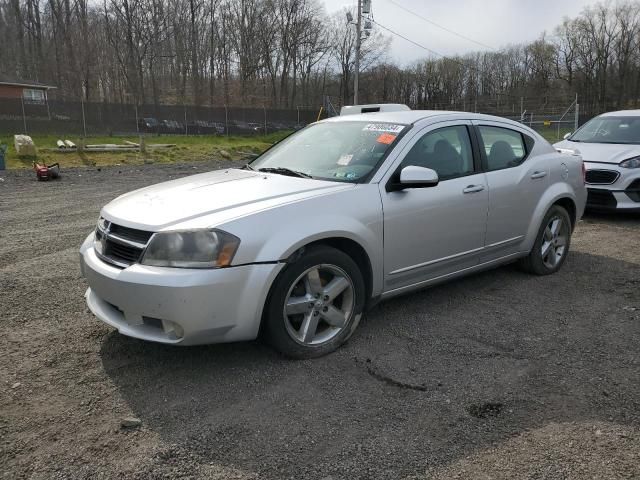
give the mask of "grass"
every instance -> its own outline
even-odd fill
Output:
[[[145,152],[80,152],[62,153],[56,149],[56,141],[64,137],[52,135],[33,135],[32,137],[38,149],[37,160],[47,164],[60,163],[61,167],[102,166],[123,164],[166,163],[205,160],[213,158],[223,158],[240,160],[248,153],[257,153],[261,152],[291,132],[281,132],[262,136],[245,137],[203,136],[145,136],[145,144],[161,143],[176,144],[176,146],[168,149],[149,149]],[[9,146],[5,159],[6,169],[31,168],[34,157],[19,157],[14,148],[12,135],[0,135],[0,144],[5,143]],[[97,144],[110,143],[121,144],[126,140],[134,142],[140,141],[138,136],[122,137],[97,136],[85,138],[85,144]],[[571,132],[571,129],[561,128],[559,138],[557,127],[541,127],[537,131],[551,143],[561,140],[564,134]],[[63,139],[68,139],[79,145],[81,140],[79,137],[68,136]]]
[[[56,143],[58,139],[67,139],[79,145],[81,141],[79,137],[68,136],[64,137],[52,135],[33,135],[32,138],[38,150],[37,157],[19,157],[14,149],[13,135],[0,135],[0,144],[6,143],[9,147],[5,157],[6,169],[31,168],[34,160],[48,164],[60,163],[61,167],[98,166],[151,163],[166,163],[205,160],[213,158],[223,158],[240,160],[248,153],[260,153],[291,132],[279,132],[270,135],[246,137],[206,136],[144,136],[146,145],[155,143],[176,144],[175,147],[164,149],[147,149],[145,153],[139,152],[76,152],[64,153],[57,150]],[[139,136],[123,137],[96,136],[84,138],[84,144],[121,144],[126,140],[139,143]]]
[[[536,131],[552,144],[558,142],[562,140],[564,135],[568,133],[572,133],[574,129],[563,127],[560,128],[559,137],[557,126],[551,126],[547,127],[536,128]]]

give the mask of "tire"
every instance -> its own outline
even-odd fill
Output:
[[[537,275],[548,275],[556,272],[561,268],[565,261],[569,251],[572,229],[571,220],[567,211],[562,207],[558,205],[553,205],[546,214],[542,222],[532,249],[528,256],[520,260],[519,265],[526,272]],[[558,224],[554,222],[561,222]]]
[[[289,357],[300,359],[320,357],[333,351],[346,342],[361,321],[365,303],[365,283],[361,272],[356,263],[344,252],[328,246],[313,246],[305,251],[295,262],[288,265],[276,279],[271,289],[263,321],[265,338],[276,350]]]

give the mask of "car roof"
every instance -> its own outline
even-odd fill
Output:
[[[468,112],[437,110],[411,110],[407,111],[401,111],[381,112],[336,116],[322,121],[327,122],[356,121],[371,122],[385,122],[401,124],[413,124],[419,121],[428,119],[439,120],[477,120],[494,121],[506,123],[523,127],[521,123],[502,117]]]
[[[624,110],[609,112],[599,115],[602,117],[606,117],[610,116],[617,117],[623,117],[627,116],[632,117],[640,117],[640,109],[635,109],[633,110]]]

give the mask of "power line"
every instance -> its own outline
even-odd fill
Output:
[[[488,49],[493,50],[497,50],[495,48],[470,38],[466,36],[432,21],[421,15],[409,9],[398,3],[393,0],[386,0],[397,7],[414,16],[449,33]]]
[[[450,61],[470,70],[474,72],[479,75],[481,75],[485,72],[474,65],[461,61],[454,57],[444,55],[410,39],[403,35],[381,24],[373,19],[370,19],[373,23],[390,33],[397,36],[414,45],[443,59]]]
[[[418,47],[439,57],[452,61],[461,65],[475,70],[475,68],[470,65],[464,63],[452,57],[447,56],[429,48],[417,42],[412,40],[401,34],[387,27],[372,19],[372,22],[388,32],[401,38],[410,43]]]

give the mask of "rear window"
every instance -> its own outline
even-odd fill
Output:
[[[527,154],[527,150],[523,135],[519,132],[507,128],[488,126],[480,126],[479,130],[484,149],[487,164],[486,167],[489,171],[511,168],[519,165],[523,162]]]

